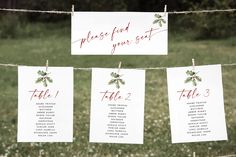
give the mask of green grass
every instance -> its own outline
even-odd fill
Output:
[[[67,157],[78,156],[101,157],[99,156],[136,157],[191,157],[194,151],[200,157],[225,155],[230,154],[236,154],[236,99],[235,95],[236,91],[235,79],[236,75],[236,67],[223,67],[223,75],[224,97],[228,135],[229,141],[186,143],[188,144],[171,144],[168,104],[166,74],[166,70],[147,70],[146,75],[145,110],[144,144],[140,145],[114,144],[100,144],[88,142],[89,131],[91,71],[76,70],[74,76],[74,143],[16,143],[17,123],[17,67],[0,67],[0,156],[4,155],[12,157],[24,156],[29,156],[33,157],[42,156],[56,157],[63,156]],[[45,65],[46,60],[49,59],[49,66],[97,67],[117,67],[119,62],[122,61],[122,68],[163,67],[187,66],[191,65],[191,59],[194,58],[197,65],[217,64],[232,63],[236,63],[236,37],[226,38],[228,39],[193,41],[181,34],[169,33],[169,52],[168,56],[71,56],[70,51],[70,26],[61,25],[60,26],[50,24],[46,26],[42,24],[35,24],[27,29],[38,30],[32,36],[28,36],[15,39],[0,39],[0,63],[12,63],[16,64],[40,66]]]

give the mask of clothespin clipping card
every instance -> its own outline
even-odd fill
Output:
[[[119,74],[122,62],[120,60],[118,67],[118,74]]]
[[[195,69],[195,59],[193,57],[192,62],[192,66],[194,72]]]
[[[167,10],[167,5],[165,5],[164,8],[164,16],[166,16]]]
[[[46,73],[48,70],[48,60],[46,60]]]
[[[74,13],[74,5],[72,5],[72,10],[71,14],[73,17]]]

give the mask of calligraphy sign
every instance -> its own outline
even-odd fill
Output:
[[[72,16],[71,47],[71,51],[72,55],[167,55],[168,49],[168,13],[158,13],[150,12],[146,13],[136,12],[75,12]]]

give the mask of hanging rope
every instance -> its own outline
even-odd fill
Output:
[[[50,10],[48,11],[42,10],[20,9],[12,9],[4,8],[0,8],[0,11],[15,12],[33,13],[38,13],[55,14],[65,14],[69,15],[72,14],[72,11],[60,11]],[[226,12],[235,12],[236,10],[236,9],[215,9],[213,10],[205,10],[189,11],[171,11],[166,13],[171,14],[194,14],[205,13],[209,13]]]
[[[173,68],[171,67],[143,67],[139,68],[133,68],[131,69],[144,70],[164,70],[168,68]],[[29,66],[27,65],[23,65],[13,64],[9,63],[9,64],[0,63],[0,66],[5,67],[12,67],[25,66]],[[74,70],[89,71],[93,70],[92,69],[91,67],[87,68],[79,67],[74,67]],[[228,64],[221,64],[223,67],[236,66],[236,63],[230,63]]]

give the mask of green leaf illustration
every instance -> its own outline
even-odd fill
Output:
[[[111,76],[115,78],[119,78],[120,76],[120,75],[114,72],[113,73],[112,71]]]
[[[159,19],[159,18],[163,17],[161,15],[157,14],[154,15],[154,16]]]
[[[194,79],[192,80],[193,86],[197,86],[196,80]]]
[[[110,85],[115,83],[116,81],[116,79],[111,79],[113,80],[110,80],[108,84]]]
[[[192,81],[192,77],[188,77],[185,81],[185,83],[187,83],[191,81]]]
[[[121,79],[119,79],[119,82],[123,85],[125,85],[125,82]]]
[[[40,70],[39,69],[38,74],[42,76],[46,76],[48,74],[45,72]]]
[[[36,80],[35,83],[42,83],[44,87],[47,87],[48,85],[48,83],[52,83],[54,81],[48,76],[50,73],[40,70],[37,72],[39,76]]]
[[[198,77],[196,72],[191,70],[187,70],[186,73],[189,77],[188,76],[184,82],[187,83],[192,82],[193,86],[197,86],[197,82],[201,82],[202,80],[199,76]]]
[[[164,19],[161,19],[162,24],[163,23],[167,23],[166,22]]]
[[[53,81],[50,77],[46,77],[47,81],[50,83],[54,82]]]
[[[121,79],[121,76],[123,76],[117,73],[113,72],[110,74],[112,78],[108,83],[108,85],[116,84],[115,85],[118,90],[122,84],[123,86],[125,83],[125,81]]]
[[[196,80],[198,80],[200,83],[202,80],[199,76],[195,76]]]
[[[43,81],[43,79],[44,78],[40,77],[34,82],[39,83]]]
[[[166,23],[166,22],[161,15],[157,14],[154,15],[156,19],[153,21],[153,24],[157,24],[161,27],[164,26],[162,25]]]
[[[120,86],[118,82],[117,80],[116,82],[116,88],[118,88],[119,90]]]
[[[186,74],[191,76],[195,75],[195,72],[193,71],[187,70]]]
[[[46,88],[48,86],[46,80],[44,80],[43,83],[43,84]]]
[[[160,21],[156,19],[156,20],[153,21],[153,24],[155,24],[159,22]]]

